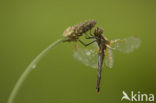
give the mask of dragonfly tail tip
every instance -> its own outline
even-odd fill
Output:
[[[100,90],[100,88],[97,88],[96,91],[98,94]]]

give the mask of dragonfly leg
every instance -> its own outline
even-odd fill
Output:
[[[93,41],[87,44],[86,44],[80,40],[79,41],[80,43],[85,46],[88,46],[96,41],[96,40]]]
[[[86,32],[85,35],[85,39],[95,39],[95,37],[93,35],[89,36]],[[90,29],[90,31],[91,31],[91,30]],[[90,33],[91,35],[91,32]]]
[[[88,38],[89,37],[88,33],[85,33],[85,38]]]
[[[92,36],[90,37],[84,37],[87,39],[94,39],[96,38]]]
[[[90,28],[90,33],[88,33],[92,36],[94,35],[91,33],[91,29]]]

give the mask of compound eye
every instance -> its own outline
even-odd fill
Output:
[[[98,28],[98,33],[102,34],[103,33],[103,29],[102,28]]]

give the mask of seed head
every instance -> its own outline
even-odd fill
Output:
[[[76,40],[80,37],[78,36],[81,36],[85,33],[92,29],[96,24],[96,21],[94,20],[88,20],[90,21],[86,21],[82,23],[78,24],[77,25],[68,27],[64,32],[63,35],[66,39],[66,41],[78,41]]]

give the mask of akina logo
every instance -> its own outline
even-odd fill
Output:
[[[131,102],[136,101],[145,101],[143,102],[147,101],[152,102],[155,100],[154,95],[153,93],[148,94],[144,93],[142,93],[139,91],[137,92],[131,91],[129,94],[124,91],[122,93],[123,95],[121,99],[121,101],[127,100],[128,101],[133,101]]]

